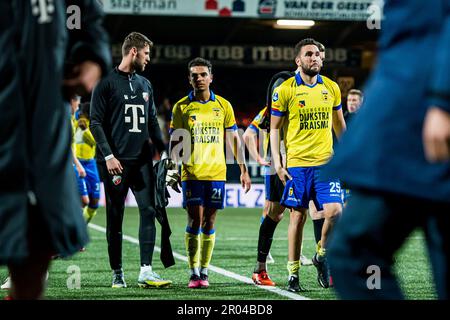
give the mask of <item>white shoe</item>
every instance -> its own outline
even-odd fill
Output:
[[[138,283],[139,287],[143,288],[156,287],[164,287],[169,285],[173,282],[172,281],[163,279],[156,273],[152,271],[143,271],[145,272],[140,272],[138,280]]]
[[[312,260],[303,255],[300,256],[300,261],[302,266],[308,266],[313,265],[313,264]]]
[[[266,263],[271,264],[275,263],[275,261],[270,252],[269,252],[266,259]]]
[[[5,279],[5,280],[3,284],[0,287],[3,290],[9,290],[11,287],[11,280],[9,276]]]

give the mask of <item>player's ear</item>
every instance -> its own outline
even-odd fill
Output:
[[[212,73],[210,74],[211,84],[213,81],[213,74]]]
[[[301,62],[300,55],[297,55],[295,58],[295,62],[297,66],[300,66]]]

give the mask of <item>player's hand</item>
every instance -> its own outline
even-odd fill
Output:
[[[80,178],[85,178],[86,176],[86,172],[84,168],[81,164],[77,164],[76,167],[77,170]]]
[[[101,77],[102,72],[99,64],[95,62],[91,61],[84,61],[73,68],[71,72],[63,82],[63,85],[70,96],[77,94],[82,96],[91,93],[93,89]]]
[[[267,167],[271,166],[271,162],[269,161],[267,161],[263,158],[259,156],[258,157],[257,162],[262,166],[269,166]]]
[[[241,173],[240,178],[241,183],[243,190],[244,188],[245,193],[249,193],[248,192],[251,188],[251,181],[250,177],[248,173],[248,171]]]
[[[167,169],[166,180],[165,178],[166,184],[166,186],[170,186],[173,190],[179,193],[181,192],[179,188],[180,185],[181,187],[181,178],[178,172],[177,166],[176,164],[172,159],[168,158],[168,155],[166,151],[161,152],[161,161],[164,161],[165,168]]]
[[[111,175],[118,175],[122,173],[123,169],[122,165],[121,164],[115,157],[112,158],[106,161],[106,164],[108,172]]]
[[[429,162],[442,162],[450,160],[450,113],[437,107],[430,107],[427,113],[424,121],[423,136],[423,140],[425,155]]]
[[[173,190],[179,193],[181,192],[179,188],[180,185],[181,187],[181,178],[179,174],[177,169],[176,168],[174,169],[169,169],[167,170],[166,179],[166,186],[170,186]]]
[[[292,180],[292,178],[288,172],[284,167],[280,166],[281,167],[275,168],[278,176],[284,185],[286,185],[287,180]]]

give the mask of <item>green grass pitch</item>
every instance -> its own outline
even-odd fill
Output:
[[[210,288],[193,290],[187,288],[189,272],[186,262],[176,259],[176,264],[165,270],[159,258],[159,252],[154,253],[152,268],[162,276],[173,281],[171,287],[160,289],[140,289],[137,284],[139,269],[139,249],[137,244],[126,240],[123,241],[123,260],[125,275],[128,287],[124,289],[112,289],[105,233],[89,228],[90,240],[85,252],[78,253],[71,258],[55,260],[52,264],[46,294],[46,299],[102,299],[106,300],[125,299],[138,300],[142,299],[173,300],[245,300],[249,299],[280,300],[289,300],[290,298],[226,276],[215,272],[210,271]],[[216,244],[211,264],[250,279],[256,260],[256,250],[260,219],[261,209],[236,208],[228,208],[219,212],[216,221]],[[416,231],[397,255],[396,260],[396,268],[400,282],[408,299],[436,299],[431,273],[422,233]],[[276,230],[271,252],[276,261],[268,266],[269,274],[280,289],[285,289],[287,280],[287,236],[288,212]],[[308,291],[300,294],[306,298],[323,300],[338,299],[332,289],[322,289],[316,281],[316,269],[312,266],[307,266],[300,269],[300,279]],[[168,215],[172,230],[171,242],[174,251],[185,256],[184,236],[186,224],[186,212],[182,209],[168,208]],[[137,239],[138,233],[138,212],[136,208],[126,208],[123,226],[123,234]],[[314,254],[313,226],[308,216],[304,236],[303,253],[309,257]],[[71,268],[79,268],[81,276],[80,287],[71,289],[66,283],[71,283]],[[91,223],[105,227],[105,208],[100,208],[97,215]],[[0,269],[0,277],[2,281],[7,275],[7,270],[3,265]],[[8,293],[2,289],[0,299]],[[159,246],[159,224],[156,245]]]

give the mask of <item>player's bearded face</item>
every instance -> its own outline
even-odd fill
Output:
[[[320,71],[323,64],[318,48],[314,45],[308,45],[303,47],[301,51],[299,61],[300,59],[300,66],[303,72],[307,75],[312,77],[317,75]]]
[[[302,71],[307,75],[312,77],[317,75],[320,72],[322,63],[320,59],[312,62],[313,61],[308,61],[310,59],[306,59],[307,61],[304,61],[304,59],[302,59],[301,64]]]
[[[150,60],[150,53],[149,46],[145,46],[145,47],[138,51],[136,55],[133,59],[132,61],[133,69],[137,71],[143,71]]]

